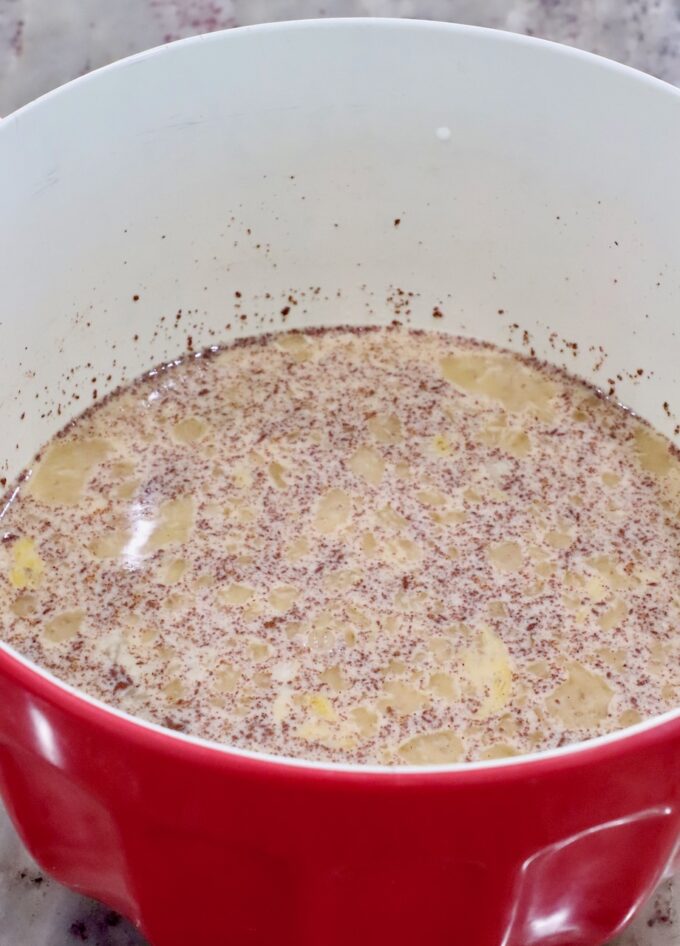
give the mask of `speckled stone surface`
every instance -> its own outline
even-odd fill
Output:
[[[680,0],[324,0],[80,0],[0,0],[0,115],[7,113],[55,86],[106,63],[160,43],[203,32],[266,21],[325,16],[398,16],[471,23],[526,33],[577,46],[620,61],[680,85]],[[28,856],[0,807],[0,946],[72,946],[81,942],[93,946],[144,946],[144,941],[127,922],[108,909],[68,891],[46,877]],[[616,946],[680,946],[680,896],[672,880],[663,884],[626,932],[616,940]]]
[[[507,29],[578,46],[633,66],[680,85],[680,0],[323,0],[114,0],[0,0],[0,116],[50,89],[89,70],[146,48],[197,33],[266,21],[325,16],[398,16],[453,21]]]

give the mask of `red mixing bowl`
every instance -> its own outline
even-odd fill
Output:
[[[547,357],[606,387],[673,437],[680,398],[680,174],[680,93],[655,80],[592,56],[520,36],[428,23],[347,20],[265,26],[192,39],[127,60],[72,83],[14,114],[0,124],[0,476],[11,483],[43,442],[93,398],[182,351],[277,327],[399,321],[478,337]],[[409,944],[436,946],[594,946],[618,932],[672,864],[680,833],[680,713],[674,712],[608,737],[525,758],[418,769],[313,764],[229,749],[133,719],[71,689],[3,645],[0,649],[0,789],[13,819],[32,855],[57,880],[110,905],[136,922],[154,946]]]

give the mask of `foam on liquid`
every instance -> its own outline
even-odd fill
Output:
[[[47,446],[0,522],[0,612],[4,640],[66,681],[134,715],[230,745],[311,759],[365,763],[432,763],[494,758],[553,747],[620,728],[677,705],[680,645],[680,463],[667,440],[576,378],[497,349],[442,334],[380,329],[281,334],[235,346],[149,374],[78,418]]]

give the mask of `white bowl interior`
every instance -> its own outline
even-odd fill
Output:
[[[181,352],[284,326],[392,321],[472,335],[561,363],[608,390],[613,378],[617,396],[672,437],[680,411],[679,345],[680,94],[667,85],[587,54],[502,33],[440,24],[365,20],[271,25],[202,37],[152,51],[78,81],[5,119],[0,126],[0,344],[1,476],[11,478],[28,464],[39,445],[98,395]]]

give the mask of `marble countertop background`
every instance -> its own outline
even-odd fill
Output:
[[[506,29],[574,45],[617,60],[680,85],[680,0],[112,0],[0,0],[0,115],[5,114],[46,91],[92,69],[144,49],[193,34],[266,21],[335,16],[396,16],[451,21]]]
[[[680,0],[324,0],[64,0],[0,0],[0,115],[6,114],[51,88],[109,62],[153,46],[198,33],[266,21],[335,16],[396,16],[451,21],[506,29],[577,46],[631,65],[680,86]],[[42,874],[25,851],[0,806],[0,946],[71,946],[85,942],[92,946],[144,946],[144,942],[125,920],[106,908],[66,890]],[[670,881],[663,884],[626,933],[617,939],[616,946],[680,946],[680,885]]]

